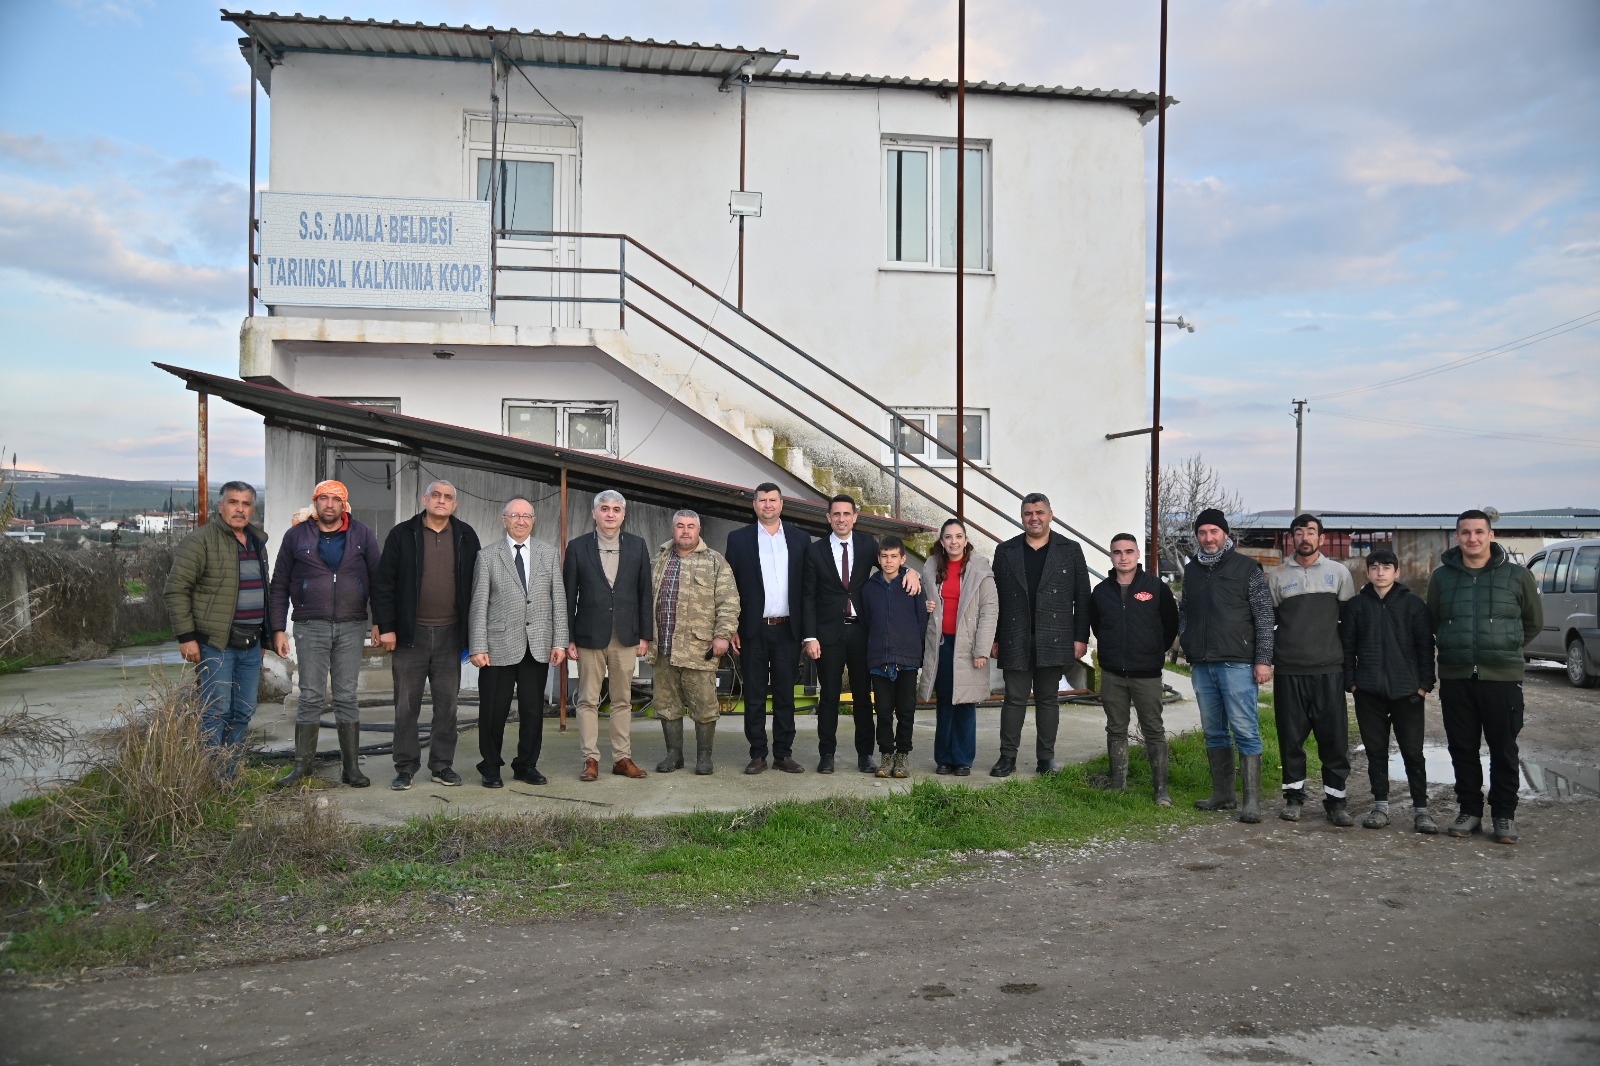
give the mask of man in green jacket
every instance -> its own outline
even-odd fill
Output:
[[[1427,601],[1438,650],[1440,694],[1447,740],[1455,775],[1459,815],[1448,831],[1452,837],[1467,837],[1481,828],[1484,804],[1480,746],[1486,739],[1490,756],[1489,806],[1492,818],[1492,840],[1511,845],[1519,840],[1515,822],[1519,773],[1517,738],[1523,722],[1524,647],[1542,627],[1543,615],[1535,581],[1528,569],[1510,562],[1505,550],[1495,542],[1488,514],[1481,510],[1467,510],[1457,518],[1455,534],[1458,546],[1444,552],[1428,586]]]

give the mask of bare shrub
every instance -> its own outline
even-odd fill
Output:
[[[49,759],[61,760],[72,735],[66,721],[58,717],[40,715],[24,703],[20,703],[11,710],[0,713],[0,767],[18,763],[30,765]]]

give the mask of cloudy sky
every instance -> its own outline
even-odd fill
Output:
[[[1172,14],[1168,162],[1166,306],[1198,323],[1196,334],[1167,333],[1163,454],[1202,454],[1254,510],[1292,504],[1294,437],[1289,401],[1307,397],[1306,504],[1321,509],[1440,510],[1600,505],[1600,3],[1587,0],[1396,2],[1392,0],[1180,0]],[[150,360],[234,374],[243,298],[249,90],[233,27],[219,22],[215,5],[184,0],[40,0],[0,4],[0,360],[6,411],[0,445],[34,468],[136,478],[193,477],[194,402]],[[801,54],[795,69],[954,76],[954,2],[932,0],[787,0],[781,5],[682,0],[432,4],[363,0],[363,6],[295,3],[304,13],[541,29],[782,48]],[[969,78],[1155,90],[1158,3],[1108,5],[1094,0],[969,0]],[[261,477],[259,421],[219,403],[213,410],[213,474]],[[1152,190],[1155,125],[1147,127]]]

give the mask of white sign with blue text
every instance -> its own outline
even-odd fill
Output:
[[[260,198],[260,298],[269,305],[290,305],[433,309],[487,310],[490,305],[490,204],[486,201],[473,201],[263,192]]]

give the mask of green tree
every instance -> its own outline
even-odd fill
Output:
[[[0,532],[7,528],[17,512],[17,502],[15,482],[16,478],[16,457],[14,452],[13,457],[13,472],[10,479],[6,478],[3,467],[0,467]]]
[[[42,504],[40,490],[36,489],[33,498],[30,513],[35,514],[40,512]]]

